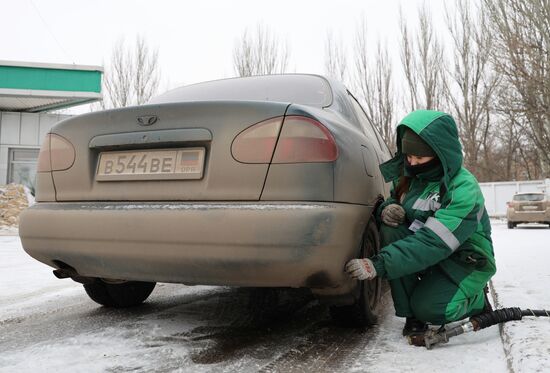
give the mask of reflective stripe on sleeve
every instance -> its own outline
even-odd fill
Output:
[[[455,251],[460,245],[459,241],[457,239],[449,229],[445,225],[435,218],[429,217],[426,222],[424,226],[432,230],[451,250],[451,251]]]
[[[480,222],[483,216],[485,211],[485,207],[483,206],[481,207],[477,215],[477,219],[478,223]]]
[[[415,202],[412,207],[414,209],[422,211],[436,211],[441,208],[441,204],[440,203],[433,200],[428,200],[418,198]]]

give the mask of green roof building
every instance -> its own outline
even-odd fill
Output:
[[[101,79],[103,71],[102,67],[96,66],[90,66],[4,61],[0,61],[0,111],[33,112],[40,112],[68,107],[101,100]]]
[[[70,116],[62,114],[53,114],[46,112],[102,100],[101,81],[103,73],[103,67],[65,64],[52,64],[28,62],[6,61],[0,60],[0,184],[13,183],[25,184],[32,188],[36,171],[36,163],[40,146],[44,137],[55,123]]]

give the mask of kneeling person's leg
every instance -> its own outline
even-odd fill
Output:
[[[433,267],[422,279],[416,287],[411,298],[411,308],[414,315],[417,319],[434,324],[439,325],[463,319],[478,313],[484,308],[484,294],[482,289],[478,294],[468,296],[437,267]]]
[[[414,274],[409,275],[389,281],[394,306],[397,316],[402,317],[411,317],[413,316],[410,304],[410,298],[418,282],[417,276]],[[384,224],[382,224],[380,230],[380,236],[381,248],[394,242],[404,238],[413,233],[413,232],[409,230],[407,225],[403,224],[396,227],[392,227]]]

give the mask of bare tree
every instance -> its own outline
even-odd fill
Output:
[[[497,164],[495,168],[504,172],[504,176],[501,180],[515,180],[539,178],[543,176],[538,151],[529,134],[528,126],[525,122],[525,118],[520,109],[513,104],[519,100],[515,97],[517,93],[514,88],[505,83],[503,83],[496,94],[497,99],[495,109],[500,121],[495,131],[495,137],[498,142],[496,149],[499,159],[506,160],[505,164],[499,165]]]
[[[519,124],[524,130],[537,152],[537,157],[542,174],[546,177],[550,176],[550,4],[548,0],[484,0],[483,4],[490,17],[490,29],[497,45],[493,54],[493,61],[498,72],[514,92],[508,105],[515,110],[514,114]]]
[[[419,27],[416,36],[411,35],[409,28],[401,12],[400,15],[401,41],[401,59],[407,84],[409,98],[407,105],[409,110],[424,108],[425,109],[442,109],[445,104],[444,85],[445,75],[443,66],[445,66],[443,48],[435,33],[433,28],[431,15],[425,3],[418,10]]]
[[[348,74],[347,65],[347,52],[345,47],[341,38],[335,39],[333,33],[329,31],[326,38],[325,45],[325,70],[327,75],[340,81],[346,83]]]
[[[444,101],[444,83],[445,77],[443,65],[445,66],[443,51],[441,44],[434,33],[431,15],[425,3],[419,10],[419,17],[420,27],[417,42],[419,57],[418,71],[420,74],[420,83],[423,90],[424,105],[426,109],[441,109]]]
[[[465,155],[465,165],[471,170],[475,171],[476,175],[480,180],[491,179],[493,175],[488,172],[492,169],[488,152],[482,153],[489,146],[491,123],[492,99],[499,83],[499,79],[492,69],[490,58],[493,46],[493,40],[488,28],[487,18],[482,10],[472,9],[471,3],[461,0],[456,3],[456,9],[446,8],[446,20],[453,43],[453,63],[448,70],[448,79],[443,80],[451,110],[457,121]],[[511,139],[505,139],[506,143]]]
[[[143,37],[138,37],[136,40],[135,51],[134,53],[135,59],[133,86],[135,94],[136,103],[140,105],[148,101],[157,91],[160,79],[160,75],[157,60],[158,62],[158,50],[151,50]]]
[[[119,39],[113,48],[110,63],[105,66],[105,71],[103,79],[104,89],[104,98],[101,104],[101,108],[116,108],[142,104],[146,102],[156,93],[160,79],[160,71],[158,65],[158,50],[151,50],[143,37],[138,36],[134,45],[127,45],[123,39]]]
[[[356,29],[355,36],[355,55],[354,53],[355,65],[354,86],[360,94],[360,96],[367,119],[371,125],[377,129],[388,146],[393,150],[395,149],[395,133],[394,122],[396,109],[392,77],[392,62],[389,56],[386,44],[379,41],[373,58],[368,58],[371,54],[367,44],[367,26],[365,18],[362,18]]]
[[[418,80],[416,69],[416,64],[415,53],[413,49],[413,44],[408,25],[404,20],[401,8],[400,10],[400,15],[399,19],[401,35],[401,46],[400,55],[408,90],[408,102],[405,103],[406,111],[412,111],[419,107],[417,90]]]
[[[119,39],[115,44],[113,48],[110,63],[106,66],[103,78],[104,90],[104,97],[101,103],[103,109],[109,108],[124,107],[130,105],[132,93],[131,91],[132,85],[132,68],[130,67],[132,63],[132,58],[130,53],[126,47],[123,39]]]
[[[240,40],[235,44],[233,52],[233,60],[235,72],[240,76],[246,76],[282,73],[286,71],[289,57],[289,49],[286,42],[282,42],[273,34],[269,28],[261,24],[258,24],[254,33],[249,32],[249,29],[245,30]]]

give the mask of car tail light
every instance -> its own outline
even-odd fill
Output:
[[[232,144],[231,151],[233,156],[237,161],[245,163],[270,163],[273,155],[283,120],[283,117],[277,117],[256,124],[242,131],[234,140]]]
[[[68,169],[74,164],[75,158],[75,150],[72,144],[67,140],[59,135],[51,134],[47,134],[41,147],[38,159],[37,172],[59,171]]]
[[[512,207],[512,203],[510,202],[506,202],[508,208],[509,206],[509,208]]]
[[[50,150],[50,134],[47,134],[41,146],[37,162],[37,172],[47,172],[51,171]]]
[[[310,118],[299,116],[289,116],[285,118],[283,126],[272,162],[275,163],[332,162],[338,158],[338,150],[334,138],[327,128],[317,121]]]

